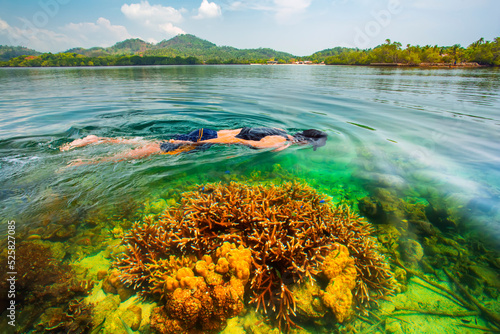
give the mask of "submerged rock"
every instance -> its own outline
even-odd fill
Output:
[[[110,274],[104,281],[102,286],[103,290],[107,293],[114,294],[118,294],[121,301],[125,301],[134,294],[134,290],[125,286],[125,284],[121,282],[120,277],[120,272],[117,270],[113,270]]]
[[[434,226],[438,227],[441,231],[446,232],[450,230],[455,230],[458,226],[457,222],[452,218],[449,211],[445,208],[440,206],[436,206],[430,203],[425,210],[426,215],[428,219]]]
[[[500,277],[498,273],[494,270],[488,267],[480,265],[471,265],[470,267],[469,265],[469,270],[475,274],[479,279],[488,285],[492,287],[494,287],[500,289]]]
[[[421,261],[424,254],[424,252],[422,246],[416,241],[412,239],[409,239],[401,243],[401,251],[403,259],[411,264],[415,264],[420,261]]]
[[[314,319],[323,318],[328,311],[328,310],[321,300],[322,291],[316,281],[305,281],[300,284],[293,285],[291,289],[293,293],[297,308],[296,312],[297,316],[306,319]]]
[[[117,309],[120,304],[120,297],[114,294],[110,294],[103,300],[96,305],[94,309],[93,323],[93,327],[99,326],[104,320],[106,318]]]

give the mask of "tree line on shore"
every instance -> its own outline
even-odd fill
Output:
[[[143,65],[193,65],[201,63],[196,57],[178,57],[146,56],[142,57],[137,55],[111,56],[97,57],[89,57],[74,53],[63,53],[55,54],[47,53],[39,56],[22,56],[16,57],[4,62],[0,62],[0,66],[7,67],[64,67],[87,66],[120,66]]]
[[[449,47],[429,46],[416,46],[408,45],[403,50],[401,42],[391,42],[388,38],[385,43],[375,48],[366,50],[339,48],[329,50],[333,53],[324,59],[325,64],[336,65],[367,65],[377,63],[396,63],[408,65],[417,65],[423,63],[429,63],[433,64],[444,63],[452,63],[475,62],[481,65],[496,66],[500,66],[500,36],[491,41],[486,41],[482,38],[465,48],[457,44]]]
[[[310,56],[281,59],[281,54],[274,57],[264,59],[256,58],[256,50],[250,50],[252,57],[245,57],[240,50],[234,49],[239,52],[236,57],[223,56],[209,58],[200,56],[196,53],[190,54],[187,49],[180,55],[137,54],[90,56],[74,52],[68,52],[55,54],[49,53],[38,55],[20,56],[4,61],[0,61],[0,67],[62,67],[85,66],[120,66],[143,65],[185,65],[208,64],[236,64],[265,63],[271,59],[283,64],[307,60],[313,63],[324,63],[328,65],[363,65],[396,63],[406,65],[418,65],[423,63],[436,64],[450,64],[468,62],[475,62],[481,65],[492,66],[500,66],[500,36],[491,41],[486,41],[482,38],[465,48],[457,44],[449,47],[408,45],[403,49],[401,43],[388,40],[383,44],[371,49],[362,50],[350,48],[338,47],[317,52]],[[212,56],[214,47],[210,45],[211,54]],[[258,51],[263,51],[270,52],[266,48]],[[197,44],[197,50],[201,48]]]

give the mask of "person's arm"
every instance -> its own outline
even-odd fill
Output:
[[[292,137],[290,135],[288,140],[282,136],[276,135],[271,136],[267,136],[258,141],[250,140],[246,140],[234,137],[233,135],[224,135],[216,138],[197,142],[183,141],[170,139],[169,142],[175,144],[179,144],[195,146],[203,145],[208,143],[215,144],[240,144],[253,147],[258,149],[271,148],[275,148],[275,151],[280,151],[290,146]]]
[[[70,143],[65,144],[60,147],[60,151],[67,151],[79,147],[83,147],[92,144],[114,143],[115,144],[143,144],[148,142],[140,138],[127,139],[121,138],[114,138],[100,137],[93,135],[88,136],[81,139],[77,139]]]
[[[240,140],[240,143],[246,145],[256,148],[260,149],[269,148],[275,148],[276,150],[275,151],[283,150],[284,149],[291,145],[290,144],[287,140],[287,139],[281,136],[275,135],[271,136],[267,136],[258,141],[246,140]]]

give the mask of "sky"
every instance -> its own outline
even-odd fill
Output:
[[[130,38],[139,38],[153,44],[180,34],[191,34],[217,44],[243,48],[253,48],[266,47],[300,56],[309,55],[317,51],[337,46],[365,48],[371,48],[384,43],[386,39],[412,45],[436,45],[445,46],[457,44],[467,46],[482,37],[489,41],[500,35],[500,1],[495,0],[267,0],[45,0],[0,0],[0,45],[23,46],[44,52],[61,52],[76,47],[108,47],[120,41]]]

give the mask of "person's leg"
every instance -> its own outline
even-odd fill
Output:
[[[141,138],[123,139],[125,138],[115,138],[99,137],[94,135],[90,135],[81,139],[77,139],[70,143],[65,144],[60,147],[60,151],[67,151],[73,149],[77,147],[83,147],[92,144],[101,144],[105,143],[122,144],[129,144],[144,145],[148,143],[148,141]]]

